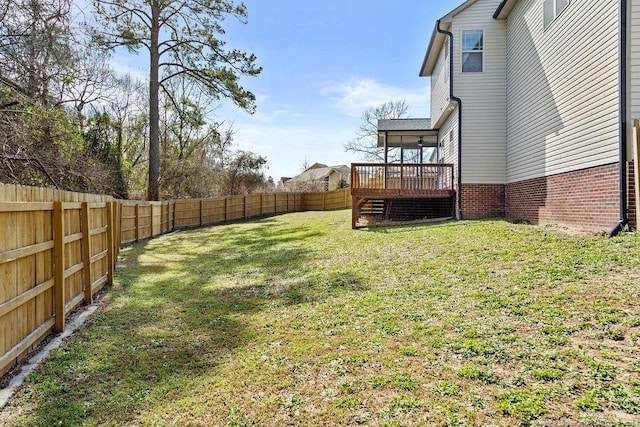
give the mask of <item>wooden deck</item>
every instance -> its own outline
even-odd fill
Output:
[[[395,223],[412,223],[454,217],[455,207],[455,196],[453,170],[453,164],[391,164],[367,163],[365,164],[352,164],[351,169],[352,219],[352,227],[369,226],[376,222]]]

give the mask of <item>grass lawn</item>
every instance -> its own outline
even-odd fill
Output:
[[[518,425],[640,425],[640,235],[614,238],[576,236],[549,229],[500,221],[467,221],[424,226],[350,230],[350,211],[296,213],[260,220],[181,232],[124,248],[115,283],[92,319],[41,367],[0,414],[0,424],[20,426],[87,425],[333,426]]]

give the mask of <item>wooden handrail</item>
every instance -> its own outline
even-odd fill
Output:
[[[409,190],[453,190],[454,186],[453,173],[453,164],[431,163],[413,163],[409,164],[387,163],[360,163],[351,165],[351,189],[357,189],[364,188],[368,189]]]

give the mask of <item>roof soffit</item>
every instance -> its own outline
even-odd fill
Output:
[[[502,1],[495,12],[493,16],[494,19],[503,20],[507,19],[512,10],[517,2],[517,0],[502,0]]]

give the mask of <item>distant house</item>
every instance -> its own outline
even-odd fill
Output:
[[[286,188],[292,191],[328,191],[349,186],[350,174],[350,167],[343,165],[333,166],[329,166],[319,163],[315,163],[301,174],[287,180],[283,183]]]
[[[431,129],[437,133],[439,163],[454,164],[457,218],[515,216],[537,223],[561,223],[594,230],[606,230],[636,219],[632,186],[632,118],[640,118],[640,20],[640,0],[468,0],[437,21],[419,75],[431,78]]]

